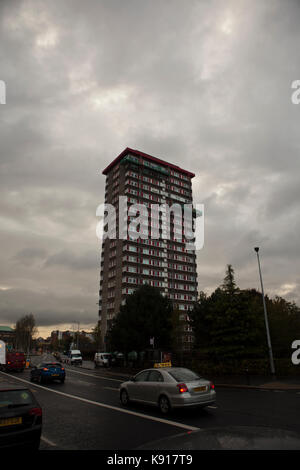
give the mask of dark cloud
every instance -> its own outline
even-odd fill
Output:
[[[95,325],[94,304],[94,299],[90,296],[79,295],[74,292],[71,296],[63,295],[59,295],[54,292],[37,292],[33,290],[11,289],[6,290],[0,290],[1,314],[1,322],[15,324],[18,319],[25,314],[31,313],[34,315],[37,327],[49,327],[57,325],[65,325],[67,322],[71,324],[79,321],[83,325]],[[19,298],[19,304],[15,301]]]
[[[62,267],[76,270],[89,270],[93,269],[95,271],[100,264],[100,257],[98,258],[94,251],[90,251],[79,255],[70,251],[62,251],[51,256],[46,260],[44,266],[45,268],[49,267],[62,266]]]
[[[42,260],[46,258],[47,253],[45,249],[32,247],[27,247],[29,248],[24,248],[17,253],[13,258],[13,260],[17,263],[28,265],[34,264],[37,261]]]

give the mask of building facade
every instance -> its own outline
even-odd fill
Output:
[[[187,320],[189,311],[197,298],[197,275],[195,250],[187,242],[187,230],[190,239],[194,225],[195,210],[193,206],[192,189],[192,178],[196,175],[170,163],[127,147],[102,173],[106,176],[105,195],[105,203],[115,208],[115,222],[104,223],[104,230],[110,234],[103,237],[100,274],[99,307],[99,315],[103,340],[122,304],[126,302],[126,297],[138,287],[146,283],[159,289],[163,295],[168,297],[178,311],[181,320]],[[192,333],[186,323],[184,334],[184,343],[192,343]],[[182,215],[181,219],[176,214]]]
[[[13,328],[6,326],[0,326],[0,340],[4,341],[7,347],[10,349],[15,347],[16,338],[15,335],[15,331]]]

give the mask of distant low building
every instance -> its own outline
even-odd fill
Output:
[[[13,347],[15,346],[15,330],[12,328],[8,326],[0,326],[0,340],[4,341],[8,347]]]

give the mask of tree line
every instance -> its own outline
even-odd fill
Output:
[[[195,336],[195,348],[199,349],[213,359],[229,360],[243,358],[261,358],[267,356],[267,343],[263,309],[262,294],[255,289],[241,289],[236,286],[233,267],[228,265],[223,284],[210,295],[201,292],[191,314],[191,323]],[[289,359],[291,355],[291,345],[296,335],[300,333],[300,309],[294,302],[290,302],[279,296],[272,299],[265,295],[266,304],[269,322],[273,353],[276,358]]]
[[[193,350],[189,356],[214,365],[226,365],[228,370],[234,370],[238,364],[253,364],[268,360],[267,343],[263,308],[262,293],[255,289],[241,289],[236,285],[234,269],[231,265],[227,265],[224,281],[209,295],[204,292],[200,292],[198,298],[189,314],[188,324],[192,329],[194,339]],[[167,298],[162,296],[157,288],[144,285],[126,298],[126,304],[120,307],[120,312],[115,319],[107,337],[108,347],[128,353],[133,350],[138,352],[150,348],[150,338],[154,338],[156,347],[171,350],[178,353],[182,347],[180,339],[184,334],[184,326],[188,323],[179,321],[181,312],[175,309]],[[274,357],[278,360],[284,360],[290,364],[291,350],[291,344],[300,334],[300,309],[294,302],[290,302],[279,296],[271,298],[265,294]]]
[[[188,319],[182,319],[186,312],[178,310],[175,305],[156,288],[145,284],[127,297],[105,338],[106,344],[101,344],[101,332],[99,321],[93,331],[94,340],[98,350],[104,348],[108,351],[119,351],[126,355],[133,351],[140,352],[153,349],[158,349],[172,352],[174,357],[179,357],[186,360],[185,365],[199,365],[212,367],[217,370],[237,371],[244,367],[260,368],[262,363],[267,364],[268,356],[262,297],[262,293],[255,289],[241,289],[236,285],[234,268],[227,264],[225,276],[221,284],[210,294],[200,292],[197,300],[188,314]],[[265,299],[268,315],[273,352],[275,362],[283,361],[285,369],[291,371],[291,344],[296,339],[300,339],[300,310],[295,302],[290,302],[279,296],[271,298],[265,294]],[[27,352],[32,348],[36,328],[34,316],[30,314],[17,321],[15,329],[16,333],[16,347]],[[190,326],[193,338],[192,351],[184,352],[182,339]],[[68,337],[65,344],[53,344],[54,348],[67,348],[73,339]],[[83,347],[86,339],[80,338]]]

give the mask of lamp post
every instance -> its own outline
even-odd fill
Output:
[[[74,322],[77,323],[77,342],[76,340],[77,346],[76,346],[78,350],[79,348],[79,328],[80,322],[76,321]],[[74,335],[74,340],[75,338],[75,333]],[[75,348],[75,343],[74,346]]]
[[[267,341],[269,354],[270,365],[271,373],[274,378],[275,375],[275,368],[274,363],[273,356],[269,326],[267,312],[265,298],[264,293],[263,282],[262,278],[260,262],[259,253],[259,247],[255,247],[254,249],[257,254],[257,256],[259,271],[261,286],[263,303],[264,313],[265,324],[267,337]]]

